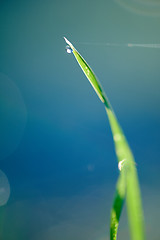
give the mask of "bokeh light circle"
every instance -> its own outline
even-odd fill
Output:
[[[121,6],[127,10],[128,10],[137,14],[142,15],[158,17],[160,16],[160,1],[154,0],[115,0],[115,2],[116,2],[121,5]]]
[[[27,118],[27,113],[26,106],[25,106],[23,98],[19,89],[13,81],[8,78],[8,77],[1,73],[0,74],[0,127],[0,132],[1,136],[0,141],[0,160],[1,160],[7,157],[14,152],[17,147],[19,144],[23,135],[26,124]]]
[[[0,170],[0,206],[2,206],[6,204],[9,198],[10,194],[10,185],[7,177],[4,172]]]

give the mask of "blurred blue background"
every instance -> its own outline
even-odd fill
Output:
[[[101,82],[109,98],[132,149],[136,160],[142,193],[146,226],[147,239],[160,240],[159,219],[160,212],[159,208],[160,194],[159,188],[160,180],[160,150],[159,146],[160,124],[160,49],[148,48],[108,47],[100,43],[133,43],[156,44],[160,43],[160,1],[137,1],[129,0],[70,1],[42,0],[23,1],[0,0],[0,6],[0,151],[0,206],[0,239],[5,240],[65,240],[109,240],[109,228],[110,210],[112,203],[116,181],[118,176],[118,168],[110,129],[104,108],[87,80],[72,55],[66,54],[63,36],[67,37],[76,47],[94,70]],[[120,224],[119,239],[129,239],[126,210],[124,209]]]

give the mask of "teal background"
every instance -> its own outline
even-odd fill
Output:
[[[109,225],[110,213],[116,181],[118,176],[118,168],[108,121],[104,108],[76,62],[72,54],[66,54],[63,36],[68,38],[91,66],[103,85],[133,151],[137,165],[142,193],[146,226],[147,239],[158,240],[160,236],[159,224],[160,178],[159,172],[160,168],[160,138],[160,49],[146,48],[110,47],[100,43],[129,43],[160,44],[160,2],[148,0],[135,1],[129,0],[101,1],[70,1],[40,0],[24,1],[0,0],[0,142],[0,168],[8,177],[11,191],[8,203],[0,208],[0,239],[5,240],[65,240],[109,240]],[[124,209],[120,224],[119,239],[129,239],[126,210]]]

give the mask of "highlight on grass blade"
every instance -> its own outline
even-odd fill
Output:
[[[115,115],[110,103],[94,73],[88,64],[84,59],[69,41],[65,37],[64,39],[68,45],[69,53],[73,53],[75,57],[81,68],[90,82],[97,94],[100,99],[104,104],[105,109],[108,116],[109,121],[113,137],[115,148],[115,150],[118,162],[118,167],[120,171],[119,173],[119,177],[116,188],[116,193],[114,198],[113,205],[111,212],[110,235],[111,240],[117,240],[117,233],[121,211],[123,206],[124,198],[126,198],[127,211],[131,237],[132,240],[145,240],[144,233],[144,226],[142,206],[139,185],[136,167],[133,155],[127,141]]]

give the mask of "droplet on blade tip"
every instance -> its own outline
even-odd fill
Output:
[[[72,49],[68,44],[65,49],[66,49],[66,52],[70,54],[71,53],[74,51]]]

